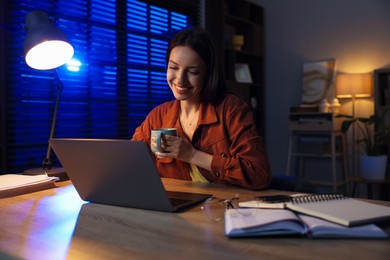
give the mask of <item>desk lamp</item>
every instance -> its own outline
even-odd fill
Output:
[[[28,31],[27,35],[24,41],[24,49],[26,62],[31,68],[39,70],[53,70],[57,85],[57,96],[54,109],[50,134],[49,139],[53,138],[55,129],[60,98],[63,88],[63,86],[58,74],[57,68],[69,61],[73,57],[74,51],[72,46],[68,41],[64,33],[60,30],[53,26],[47,14],[44,11],[36,10],[27,14],[25,26]],[[29,175],[46,174],[50,176],[65,177],[66,179],[66,175],[62,168],[52,168],[51,155],[51,148],[49,142],[48,144],[47,152],[41,168],[25,170],[23,173]]]

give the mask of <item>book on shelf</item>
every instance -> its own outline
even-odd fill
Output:
[[[260,198],[257,200],[248,201],[239,203],[239,207],[260,208],[286,208],[296,212],[305,214],[346,226],[354,226],[368,223],[372,223],[390,219],[390,207],[376,204],[343,196],[338,194],[315,194],[311,195],[301,195],[289,196],[283,201],[279,201],[275,203]]]
[[[225,236],[232,237],[243,237],[282,236],[303,236],[311,238],[384,238],[388,238],[388,234],[383,230],[374,224],[368,224],[352,227],[348,227],[314,217],[301,214],[296,214],[292,211],[287,209],[271,209],[248,208],[238,210],[234,209],[230,209],[225,212]]]
[[[20,174],[5,174],[0,176],[0,198],[10,197],[38,191],[42,190],[56,187],[55,182],[58,179],[55,177],[49,177],[45,174],[41,175],[37,175],[33,176]]]

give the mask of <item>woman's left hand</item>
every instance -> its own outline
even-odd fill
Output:
[[[166,135],[161,139],[161,144],[165,152],[164,153],[158,152],[154,154],[159,158],[173,158],[186,162],[190,162],[194,155],[196,151],[196,150],[190,142],[186,139],[179,136],[176,136]]]

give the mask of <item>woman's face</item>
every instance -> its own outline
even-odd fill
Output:
[[[192,49],[188,47],[184,46],[177,46],[172,49],[170,55],[168,64],[167,75],[167,81],[176,99],[181,101],[185,100],[187,101],[200,102],[200,93],[203,87],[205,81],[206,73],[206,66],[202,58]]]

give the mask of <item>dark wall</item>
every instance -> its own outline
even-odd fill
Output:
[[[260,0],[251,0],[265,8],[266,76],[266,109],[267,113],[266,122],[266,142],[271,162],[273,173],[284,173],[287,160],[288,130],[288,116],[289,108],[300,104],[301,98],[302,66],[304,62],[334,58],[336,58],[338,72],[351,73],[369,72],[381,68],[390,67],[390,1],[386,0],[292,0],[288,1]],[[357,113],[371,114],[373,110],[373,104],[372,99],[360,100],[357,106]],[[342,101],[342,111],[349,111],[351,107],[351,101]]]

